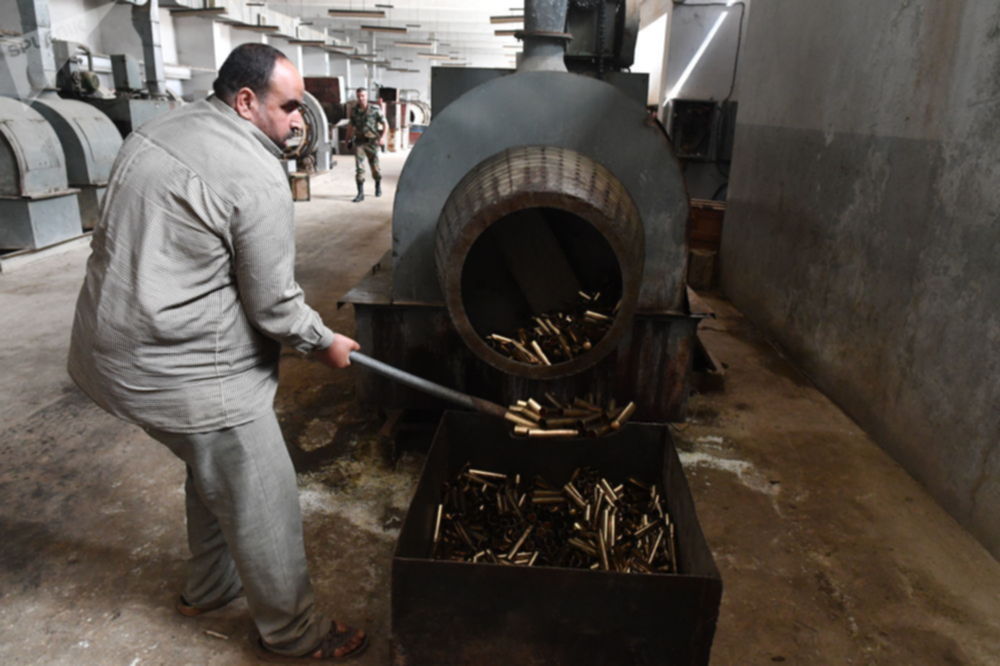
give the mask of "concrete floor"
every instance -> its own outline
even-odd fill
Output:
[[[705,323],[707,340],[727,367],[726,391],[694,397],[689,421],[675,430],[702,524],[721,571],[725,587],[712,664],[1000,664],[1000,566],[852,422],[790,365],[724,300],[712,298],[718,317]],[[102,413],[74,388],[63,369],[73,308],[88,250],[80,248],[0,275],[2,358],[0,428],[5,465],[0,472],[0,664],[240,664],[254,661],[246,639],[250,623],[243,603],[197,619],[180,618],[171,607],[182,580],[185,555],[181,463],[137,429]],[[277,406],[300,476],[307,544],[320,604],[336,616],[368,627],[373,646],[356,664],[388,664],[389,560],[398,528],[419,470],[422,456],[410,452],[390,465],[374,434],[379,424],[352,402],[352,370],[335,373],[290,351],[284,356]],[[335,170],[312,181],[313,201],[297,204],[300,280],[313,304],[336,330],[351,332],[352,311],[336,309],[336,301],[389,248],[391,196],[405,155],[385,156],[386,196],[353,205],[353,161],[339,156]]]

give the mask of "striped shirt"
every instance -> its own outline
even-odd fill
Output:
[[[113,167],[74,319],[68,369],[76,384],[101,407],[126,421],[170,432],[206,432],[251,422],[273,407],[281,343],[308,352],[330,346],[334,334],[305,302],[302,290],[295,281],[293,204],[277,146],[266,135],[219,100],[212,98],[187,105],[144,125],[127,138]]]

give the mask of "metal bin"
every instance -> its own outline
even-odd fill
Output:
[[[394,665],[496,664],[543,665],[708,664],[721,599],[722,581],[700,527],[687,483],[667,427],[632,423],[613,435],[595,439],[575,439],[543,442],[512,437],[503,423],[483,415],[446,411],[435,437],[397,543],[392,565],[391,612]],[[466,462],[474,467],[512,474],[539,475],[556,485],[565,482],[576,467],[591,466],[610,479],[633,477],[647,483],[659,482],[676,528],[680,574],[637,574],[549,567],[505,566],[431,559],[432,537],[442,483],[455,477]]]

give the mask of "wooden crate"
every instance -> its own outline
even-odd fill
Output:
[[[718,251],[699,248],[690,248],[689,253],[689,258],[687,278],[687,283],[696,290],[706,290],[714,288],[716,281]]]
[[[289,175],[289,178],[293,201],[309,201],[311,197],[310,186],[310,181],[309,174],[300,172],[296,172]]]
[[[690,215],[688,227],[688,240],[691,248],[717,251],[720,247],[723,222],[726,208],[726,202],[701,199],[690,199]]]

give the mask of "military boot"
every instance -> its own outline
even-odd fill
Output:
[[[354,202],[360,202],[364,200],[364,195],[363,191],[364,183],[362,182],[357,182],[357,194],[353,201]]]
[[[376,181],[375,179],[375,196],[379,198],[382,194],[381,185],[381,179],[377,179]]]

